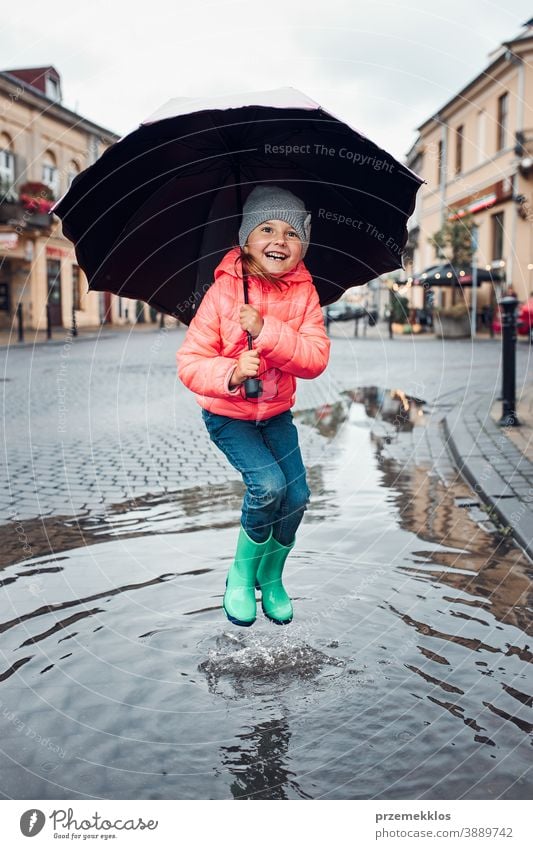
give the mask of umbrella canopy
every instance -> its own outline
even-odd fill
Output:
[[[445,286],[447,285],[472,286],[473,280],[473,270],[471,266],[458,267],[450,263],[446,263],[429,267],[422,273],[414,277],[415,284],[420,284],[428,286]],[[477,281],[478,285],[485,282],[497,283],[501,281],[501,272],[497,270],[490,271],[484,268],[477,267]]]
[[[51,210],[63,221],[63,234],[74,243],[78,261],[88,277],[89,288],[140,299],[188,324],[213,276],[213,271],[229,248],[236,245],[243,203],[254,186],[260,183],[280,185],[302,198],[312,215],[311,245],[305,258],[323,305],[336,301],[347,287],[362,284],[384,272],[400,267],[407,237],[406,222],[414,208],[416,193],[423,180],[364,136],[294,89],[200,100],[185,98],[172,100],[104,152],[101,158],[74,179],[70,188]]]

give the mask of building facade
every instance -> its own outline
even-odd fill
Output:
[[[477,244],[476,266],[490,272],[493,279],[478,285],[477,305],[479,311],[494,305],[499,297],[511,288],[521,301],[526,301],[533,288],[533,18],[517,37],[500,45],[490,56],[490,63],[481,73],[418,128],[418,137],[407,156],[407,164],[427,181],[419,190],[416,210],[409,223],[412,260],[402,280],[401,293],[408,296],[411,306],[421,309],[427,305],[428,289],[422,282],[425,270],[451,259],[436,248],[432,238],[446,220],[472,212],[474,219],[474,233]],[[452,286],[446,283],[433,287],[429,293],[432,303],[445,307],[451,304]],[[465,286],[462,290],[466,303],[471,304],[472,290]]]
[[[94,162],[119,136],[64,107],[61,102],[61,78],[54,67],[16,69],[0,72],[0,330],[13,328],[21,311],[25,329],[44,330],[49,322],[52,327],[94,327],[107,322],[134,322],[145,309],[137,310],[136,302],[103,292],[89,292],[85,275],[77,264],[73,246],[62,234],[60,219],[48,213],[53,203],[67,191],[74,177]]]

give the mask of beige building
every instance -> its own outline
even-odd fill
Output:
[[[19,69],[0,72],[0,329],[14,328],[21,309],[25,328],[42,330],[47,328],[47,314],[52,327],[71,327],[74,321],[78,327],[94,327],[106,322],[118,323],[136,321],[136,302],[101,292],[89,292],[85,275],[78,266],[72,244],[62,236],[61,221],[48,212],[53,203],[67,191],[73,178],[100,157],[106,148],[118,140],[118,136],[64,107],[61,102],[61,81],[58,72],[51,67]]]
[[[421,308],[427,304],[428,288],[419,282],[425,270],[445,261],[430,239],[454,210],[473,213],[477,235],[477,266],[494,274],[493,281],[481,283],[478,288],[478,311],[491,304],[511,287],[521,301],[527,300],[533,287],[533,18],[517,37],[503,43],[490,55],[487,67],[418,128],[419,135],[407,157],[407,164],[428,182],[419,189],[417,206],[410,222],[410,238],[413,260],[403,277],[400,293],[408,296],[412,307]],[[451,304],[451,285],[433,285],[434,304],[445,306]],[[466,302],[471,303],[472,288],[464,286]]]

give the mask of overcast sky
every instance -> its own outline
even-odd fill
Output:
[[[252,0],[193,0],[187,3],[146,0],[140,12],[138,3],[97,0],[82,5],[69,0],[56,0],[51,6],[39,0],[28,0],[5,8],[0,35],[1,69],[54,65],[62,77],[63,105],[123,136],[171,97],[263,90],[290,85],[299,89],[401,159],[416,138],[416,128],[487,65],[490,53],[502,42],[517,35],[523,23],[533,16],[533,4],[524,0],[447,0],[418,0],[409,3],[353,0],[293,0],[282,4]]]

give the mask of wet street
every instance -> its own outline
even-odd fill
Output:
[[[294,623],[281,629],[259,615],[252,629],[231,626],[221,610],[225,576],[235,550],[243,491],[241,479],[209,440],[193,396],[176,380],[175,355],[184,331],[152,331],[89,342],[66,339],[65,346],[1,351],[5,432],[0,534],[2,663],[0,671],[1,795],[20,799],[529,799],[532,791],[533,700],[531,594],[532,564],[453,468],[443,432],[442,417],[471,394],[499,388],[499,340],[446,342],[434,339],[334,338],[329,369],[316,381],[299,381],[294,412],[312,496],[284,575],[295,609]],[[530,347],[518,346],[517,391],[531,379]]]

